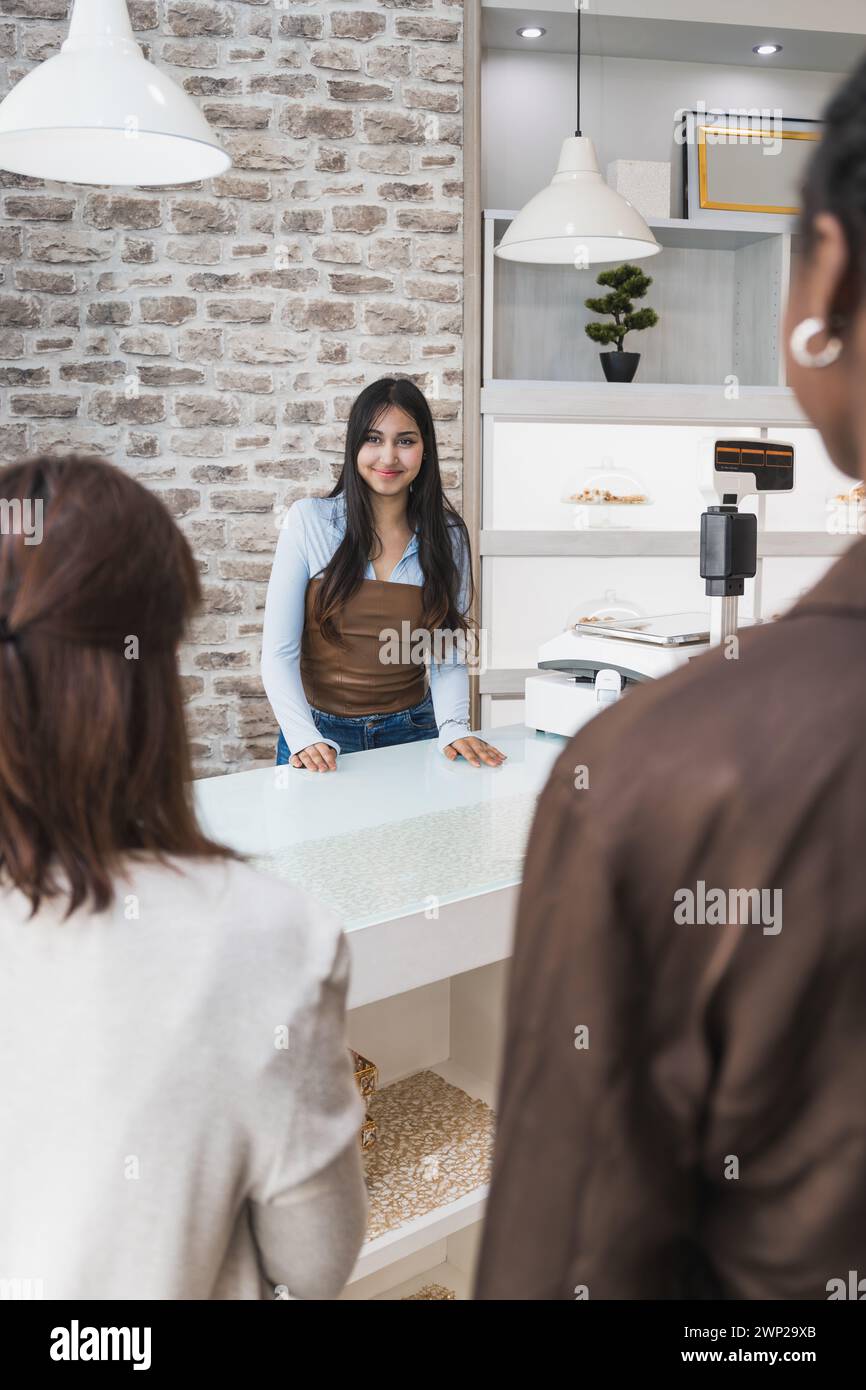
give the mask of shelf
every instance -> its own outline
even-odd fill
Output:
[[[785,225],[775,227],[767,224],[766,219],[752,226],[744,225],[735,227],[723,222],[691,222],[685,219],[646,219],[661,245],[668,248],[737,251],[758,241],[791,233],[795,230],[796,218],[780,217],[779,222]]]
[[[523,698],[526,678],[539,674],[538,667],[531,668],[500,668],[487,670],[479,677],[479,694],[493,696],[499,695],[514,698]]]
[[[738,398],[725,399],[723,385],[679,385],[656,383],[567,382],[492,379],[481,388],[481,414],[501,418],[574,420],[588,422],[695,424],[730,426],[735,424],[774,427],[810,425],[791,390],[785,387],[740,387]]]
[[[699,556],[699,535],[697,531],[656,531],[632,529],[600,529],[577,531],[542,530],[538,531],[483,530],[480,534],[479,554],[483,557],[626,557],[650,558]],[[758,535],[758,554],[760,558],[776,558],[829,557],[843,554],[851,544],[851,536],[838,536],[823,532],[798,532],[766,531]]]
[[[417,1218],[365,1244],[349,1281],[350,1285],[401,1260],[407,1256],[463,1229],[482,1219],[489,1186],[484,1185],[466,1196],[432,1211],[424,1217]]]
[[[386,1086],[370,1100],[370,1113],[376,1118],[379,1131],[376,1144],[366,1159],[370,1203],[370,1227],[377,1233],[366,1241],[349,1282],[354,1283],[482,1219],[493,1147],[493,1112],[483,1095],[490,1093],[485,1085],[447,1062]],[[409,1206],[414,1210],[402,1219],[393,1219]],[[453,1076],[459,1076],[466,1085],[454,1085]]]
[[[762,215],[750,221],[745,217],[740,225],[734,226],[726,219],[707,217],[698,221],[681,218],[649,217],[645,219],[660,243],[666,246],[705,249],[737,250],[759,239],[795,233],[798,219],[784,215]],[[483,215],[485,221],[510,223],[517,215],[519,210],[485,209]]]

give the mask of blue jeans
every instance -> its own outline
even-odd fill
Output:
[[[399,712],[353,716],[339,716],[311,707],[314,722],[322,738],[333,738],[340,746],[341,752],[348,753],[437,738],[438,732],[431,695],[429,689],[424,699],[415,705]],[[276,765],[288,764],[291,754],[281,730],[276,753]]]

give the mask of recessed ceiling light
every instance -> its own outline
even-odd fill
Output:
[[[547,32],[544,28],[536,26],[520,27],[516,32],[521,38],[528,39],[535,39],[542,36]]]
[[[752,51],[761,56],[772,56],[782,51],[782,44],[762,44],[754,46]]]

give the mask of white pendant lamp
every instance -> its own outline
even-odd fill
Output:
[[[599,168],[592,140],[580,133],[581,8],[578,8],[577,78],[577,131],[563,141],[558,166],[550,184],[533,197],[514,218],[494,253],[504,259],[541,264],[569,264],[580,267],[591,263],[638,259],[656,254],[662,249],[640,213],[604,181]]]
[[[17,83],[0,104],[0,168],[54,181],[102,185],[139,186],[189,183],[213,177],[231,167],[231,160],[191,97],[168,76],[146,60],[133,35],[125,0],[75,0],[68,37],[57,55],[40,64]]]

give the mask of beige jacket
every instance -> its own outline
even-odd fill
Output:
[[[100,916],[81,910],[64,924],[59,906],[45,905],[31,922],[24,897],[6,887],[0,896],[0,1281],[31,1281],[30,1291],[51,1299],[233,1299],[334,1297],[348,1277],[363,1237],[367,1204],[357,1135],[365,1112],[352,1080],[345,1033],[348,949],[337,919],[304,894],[237,863],[174,860],[171,869],[146,859],[132,865],[112,908]]]

